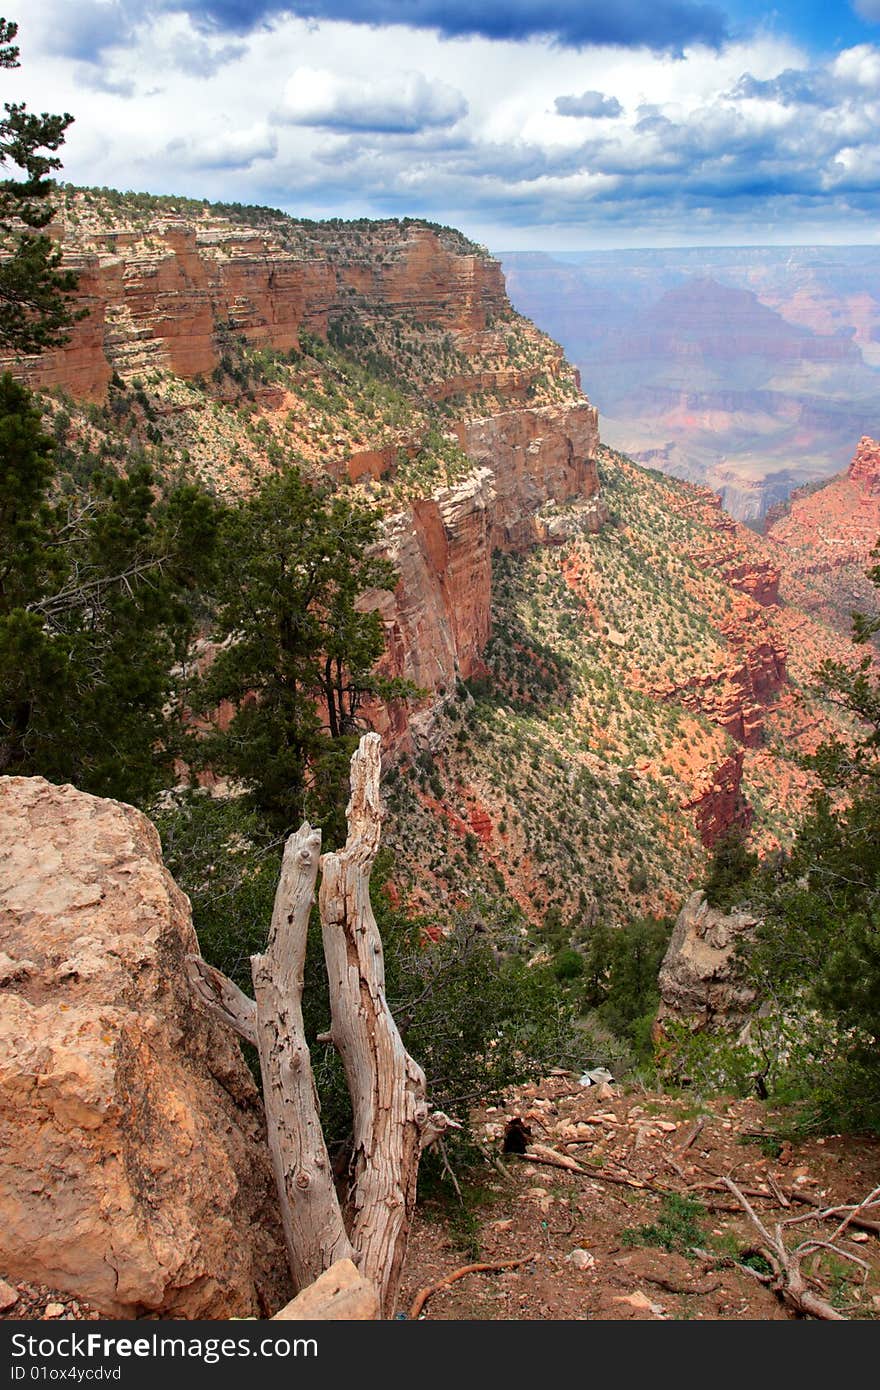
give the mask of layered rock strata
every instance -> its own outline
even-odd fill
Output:
[[[287,351],[297,346],[302,330],[326,336],[331,319],[347,312],[363,296],[414,320],[459,334],[482,334],[495,316],[509,310],[500,265],[488,257],[445,245],[440,233],[424,225],[374,224],[356,241],[354,232],[329,248],[326,238],[313,244],[301,233],[291,248],[291,232],[256,229],[207,218],[200,224],[158,217],[141,231],[105,231],[86,238],[72,226],[56,228],[69,252],[67,262],[81,274],[79,300],[89,315],[74,327],[67,347],[15,367],[35,387],[60,386],[79,397],[103,400],[113,369],[127,376],[159,367],[187,378],[209,373],[219,364],[227,335],[241,335],[255,345]]]

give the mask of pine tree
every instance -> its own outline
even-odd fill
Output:
[[[0,349],[20,353],[36,353],[65,342],[69,326],[84,313],[71,310],[67,298],[77,285],[76,274],[61,268],[62,250],[43,232],[56,210],[49,200],[55,186],[49,175],[62,166],[56,152],[64,142],[65,133],[74,118],[70,115],[30,114],[23,103],[4,103],[5,116],[0,121],[0,166],[15,166],[24,177],[0,180]],[[0,17],[0,69],[18,69],[17,24]]]
[[[366,696],[400,697],[412,689],[405,682],[382,680],[374,669],[385,645],[379,614],[359,610],[358,601],[367,590],[393,587],[395,580],[392,564],[375,553],[380,518],[374,512],[305,482],[295,468],[267,480],[259,492],[226,515],[220,542],[224,564],[213,633],[220,645],[207,674],[190,694],[195,708],[207,715],[223,701],[232,703],[232,723],[200,740],[193,755],[199,762],[246,785],[253,805],[279,828],[292,828],[306,812],[323,825],[326,837],[341,829],[349,758],[356,741],[359,711]]]
[[[179,707],[175,703],[172,669],[184,656],[194,628],[194,590],[210,564],[215,523],[213,502],[188,485],[161,495],[148,468],[137,466],[126,476],[98,474],[84,491],[64,495],[55,473],[52,441],[44,432],[30,392],[7,375],[0,377],[0,774],[44,776],[53,781],[70,781],[85,790],[144,803],[163,784],[175,753]]]

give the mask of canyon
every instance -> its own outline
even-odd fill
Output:
[[[582,373],[601,412],[605,441],[644,463],[684,479],[708,484],[722,496],[725,508],[739,519],[759,528],[767,511],[797,488],[842,471],[859,436],[876,431],[877,372],[880,367],[880,260],[872,247],[733,247],[584,253],[500,253],[514,303],[561,342]]]
[[[880,442],[854,431],[848,469],[795,491],[769,511],[765,536],[734,519],[714,484],[672,477],[617,450],[561,347],[511,307],[499,263],[454,230],[417,222],[307,223],[262,210],[67,188],[53,229],[80,275],[81,319],[65,349],[9,365],[34,387],[65,488],[94,466],[125,470],[148,462],[157,478],[194,479],[221,497],[239,497],[285,466],[382,514],[380,547],[395,569],[395,586],[360,596],[384,628],[383,673],[412,681],[416,694],[361,710],[383,739],[383,896],[423,944],[462,928],[501,961],[546,962],[564,941],[584,948],[596,928],[675,924],[662,972],[658,1040],[686,1025],[740,1024],[752,1005],[732,949],[756,924],[749,914],[709,909],[702,891],[712,850],[734,828],[764,857],[787,848],[818,784],[806,756],[853,727],[816,687],[822,661],[851,662],[850,611],[880,612],[868,576],[880,527]],[[288,1292],[257,1091],[236,1044],[191,1002],[184,961],[199,950],[189,903],[164,867],[155,827],[137,809],[36,778],[0,778],[0,1146],[4,1151],[0,1266],[11,1278],[47,1285],[114,1316],[253,1317],[281,1306]],[[871,314],[853,338],[818,300],[758,304],[758,289],[702,287],[703,316],[691,327],[692,288],[672,280],[662,307],[642,319],[643,357],[662,353],[684,375],[709,347],[715,362],[763,356],[858,373],[871,356]],[[560,1068],[547,1085],[571,1122],[605,1124],[597,1155],[633,1122],[632,1163],[655,1161],[650,1145],[675,1131],[605,1089],[606,1112],[590,1117],[597,1099]],[[257,904],[266,846],[247,845],[247,822],[228,821],[204,865],[206,917],[240,862]],[[233,933],[238,954],[266,922],[246,901]],[[193,791],[188,808],[235,809],[226,785]],[[533,1086],[521,1096],[543,1126],[549,1105]],[[169,788],[150,813],[160,822],[183,790]],[[719,382],[713,408],[736,406]],[[211,659],[207,626],[197,659]]]
[[[826,599],[833,573],[798,557],[813,552],[812,522],[843,487],[860,528],[828,540],[838,580],[844,550],[854,585],[876,520],[871,445],[863,443],[850,477],[792,503],[764,540],[726,514],[712,488],[666,477],[600,442],[599,417],[559,345],[510,307],[499,263],[452,229],[414,222],[305,223],[273,212],[67,189],[53,229],[81,275],[81,301],[89,311],[64,349],[15,366],[42,395],[48,425],[68,450],[111,451],[134,439],[159,472],[185,471],[222,495],[242,493],[287,461],[382,510],[385,551],[397,568],[396,588],[362,597],[380,615],[385,635],[384,673],[412,680],[420,697],[366,711],[396,768],[387,793],[397,892],[441,923],[479,898],[502,898],[532,927],[554,913],[586,920],[673,912],[705,868],[707,850],[732,826],[749,827],[764,851],[785,843],[815,783],[798,760],[836,725],[810,686],[819,661],[848,657],[847,621]],[[860,348],[840,333],[818,337],[738,287],[723,290],[720,315],[687,330],[690,299],[672,284],[666,307],[642,324],[649,357],[675,328],[677,370],[690,370],[693,341],[734,362],[771,342],[783,356],[855,369]]]

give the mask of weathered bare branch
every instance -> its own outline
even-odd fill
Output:
[[[776,1271],[778,1291],[784,1302],[798,1312],[824,1320],[847,1320],[844,1316],[808,1287],[800,1267],[800,1261],[810,1248],[815,1248],[817,1242],[806,1242],[807,1248],[801,1247],[791,1251],[786,1247],[782,1238],[782,1223],[778,1224],[773,1235],[767,1230],[741,1190],[731,1178],[726,1177],[722,1180],[749,1218],[760,1238],[763,1252]]]
[[[187,972],[191,983],[198,996],[214,1016],[231,1028],[245,1041],[257,1047],[256,1004],[221,972],[207,963],[200,955],[190,955],[186,957]]]
[[[302,1290],[335,1261],[355,1256],[342,1217],[320,1120],[319,1105],[303,1023],[302,995],[308,924],[319,863],[320,833],[305,822],[285,846],[266,953],[252,957],[252,973],[255,986],[258,1040],[270,1152],[279,1193],[290,1265],[296,1287]]]
[[[330,990],[332,1039],[341,1056],[353,1104],[354,1142],[349,1172],[349,1211],[353,1244],[361,1256],[361,1271],[378,1284],[386,1316],[393,1312],[414,1206],[422,1133],[428,1119],[424,1073],[405,1049],[386,1000],[382,943],[369,898],[369,875],[380,842],[380,740],[377,734],[366,734],[352,759],[347,841],[341,853],[325,855],[319,901]]]

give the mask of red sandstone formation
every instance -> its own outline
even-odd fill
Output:
[[[747,830],[751,824],[753,813],[745,801],[741,792],[744,752],[740,748],[716,768],[707,770],[695,795],[683,803],[683,809],[694,811],[698,831],[704,845],[710,848],[726,833],[735,827]]]
[[[465,421],[455,427],[462,446],[476,464],[493,469],[495,480],[495,500],[492,512],[491,547],[514,551],[532,545],[537,537],[535,515],[548,501],[558,504],[595,497],[600,491],[594,456],[598,445],[598,418],[596,410],[583,399],[572,406],[511,410],[485,419]]]
[[[724,572],[724,577],[733,589],[745,594],[758,604],[764,607],[776,605],[779,601],[779,592],[780,570],[769,560],[755,560],[747,558],[731,564]]]
[[[113,369],[129,374],[161,365],[186,378],[210,373],[220,360],[224,333],[241,334],[256,345],[286,350],[296,346],[301,329],[326,336],[329,319],[350,306],[352,290],[370,296],[416,320],[464,334],[479,334],[508,307],[500,265],[487,257],[446,248],[437,232],[423,225],[376,224],[366,252],[347,243],[321,255],[313,245],[290,251],[277,233],[208,220],[203,226],[157,217],[144,232],[103,232],[88,252],[72,229],[65,238],[70,262],[81,274],[79,299],[90,312],[74,329],[67,347],[16,367],[32,386],[60,386],[79,397],[103,400]]]
[[[864,435],[860,440],[847,474],[849,480],[870,496],[880,494],[880,443]]]
[[[808,488],[792,494],[786,512],[772,521],[767,530],[767,539],[776,550],[783,573],[783,593],[789,592],[792,601],[846,631],[853,611],[876,612],[877,593],[866,576],[880,533],[880,444],[865,436],[860,441],[847,473],[831,479],[820,488]]]

